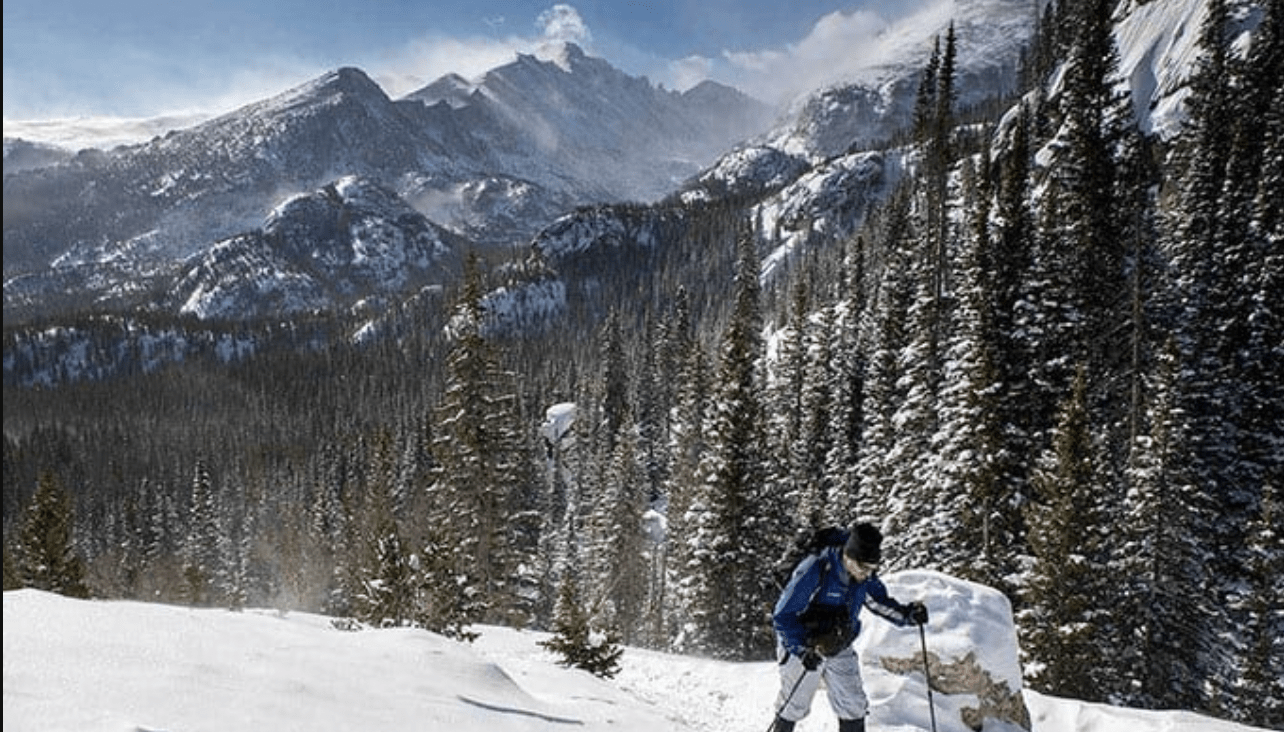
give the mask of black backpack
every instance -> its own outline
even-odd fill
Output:
[[[847,542],[850,534],[846,528],[830,526],[817,529],[805,529],[797,537],[794,543],[781,557],[777,562],[774,571],[774,578],[778,588],[782,590],[786,587],[798,565],[807,557],[819,554],[829,547],[842,546]],[[822,574],[827,571],[828,567],[822,568]]]

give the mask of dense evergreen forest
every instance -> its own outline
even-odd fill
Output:
[[[657,248],[625,249],[599,273],[600,295],[551,328],[501,336],[488,327],[483,297],[505,270],[473,259],[455,292],[405,307],[396,337],[357,345],[335,336],[319,347],[277,346],[234,365],[199,357],[154,373],[4,390],[4,583],[88,596],[317,611],[380,625],[412,624],[466,638],[480,622],[553,629],[588,622],[620,643],[746,660],[772,655],[773,564],[800,529],[864,518],[878,522],[889,537],[885,570],[932,568],[1002,589],[1014,604],[1029,685],[1055,695],[1144,707],[1189,709],[1284,729],[1284,540],[1278,511],[1284,464],[1284,11],[1281,0],[1210,0],[1181,134],[1167,141],[1141,133],[1129,99],[1115,93],[1110,0],[1066,0],[1049,6],[1022,68],[1022,87],[982,110],[956,109],[953,29],[925,62],[913,126],[896,142],[914,171],[888,192],[854,237],[812,243],[784,276],[759,278],[763,242],[751,199],[682,209],[684,225]],[[546,409],[575,404],[569,430],[546,420]],[[1245,18],[1261,18],[1249,46],[1231,43]],[[257,324],[201,325],[254,337]]]

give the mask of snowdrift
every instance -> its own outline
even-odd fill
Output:
[[[538,645],[547,634],[486,626],[472,646],[416,629],[357,629],[323,616],[265,609],[234,612],[119,601],[81,601],[30,589],[3,593],[3,715],[6,732],[403,732],[410,730],[462,732],[714,732],[766,730],[773,715],[779,677],[774,660],[734,663],[628,648],[618,676],[610,681],[558,665],[557,658]],[[966,709],[986,710],[984,695],[958,689],[951,667],[968,658],[984,672],[956,676],[1019,690],[1017,648],[1007,600],[993,590],[930,572],[903,572],[884,578],[896,598],[926,600],[932,616],[926,629],[938,732],[968,732]],[[871,731],[906,732],[930,729],[919,634],[870,617],[859,642],[871,710]],[[1124,710],[1024,692],[1035,732],[1249,732],[1250,728],[1188,713]],[[798,732],[830,732],[837,726],[821,691]],[[1012,732],[1021,726],[992,715],[982,716],[984,732]]]

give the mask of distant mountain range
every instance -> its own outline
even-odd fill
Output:
[[[614,212],[588,205],[741,200],[768,230],[768,269],[814,236],[840,236],[856,229],[868,205],[901,175],[904,152],[876,147],[908,122],[921,72],[936,39],[953,23],[958,40],[957,85],[961,107],[1012,90],[1018,58],[1034,27],[1036,8],[1024,0],[961,0],[908,20],[885,34],[864,73],[806,95],[782,116],[730,87],[707,82],[679,94],[628,75],[570,44],[543,58],[524,55],[471,81],[451,74],[395,101],[358,68],[340,68],[287,92],[141,144],[74,153],[20,140],[4,140],[4,317],[7,325],[79,311],[151,310],[230,320],[371,308],[452,280],[467,248],[513,252],[532,246],[556,260],[625,238],[655,236],[649,218],[668,217],[667,210]],[[1154,4],[1126,4],[1119,26],[1123,80],[1151,93],[1138,113],[1165,114],[1182,90],[1170,60],[1190,47],[1180,30],[1197,22],[1199,0],[1178,0],[1157,10]],[[1167,117],[1148,126],[1164,129]]]
[[[664,90],[624,73],[568,44],[552,60],[523,55],[471,82],[450,75],[400,100],[392,100],[362,70],[344,67],[280,95],[138,145],[70,154],[6,139],[4,244],[5,322],[55,313],[62,308],[128,307],[136,294],[190,275],[181,269],[226,239],[262,229],[271,211],[286,198],[317,191],[349,175],[369,180],[457,234],[459,246],[510,247],[523,245],[542,227],[579,204],[654,198],[671,189],[740,139],[767,126],[772,114],[765,105],[727,87],[707,83],[683,93]]]

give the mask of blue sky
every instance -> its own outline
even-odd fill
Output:
[[[451,71],[470,78],[514,58],[515,52],[534,53],[548,40],[571,40],[631,74],[642,75],[669,88],[684,89],[706,77],[732,84],[767,101],[779,102],[826,75],[836,73],[862,42],[915,7],[899,0],[824,2],[813,0],[673,0],[639,3],[580,0],[564,4],[494,0],[362,0],[205,0],[198,2],[151,0],[6,0],[3,5],[4,118],[10,120],[109,115],[135,117],[194,112],[223,112],[282,91],[340,66],[360,66],[395,97],[412,91]]]

